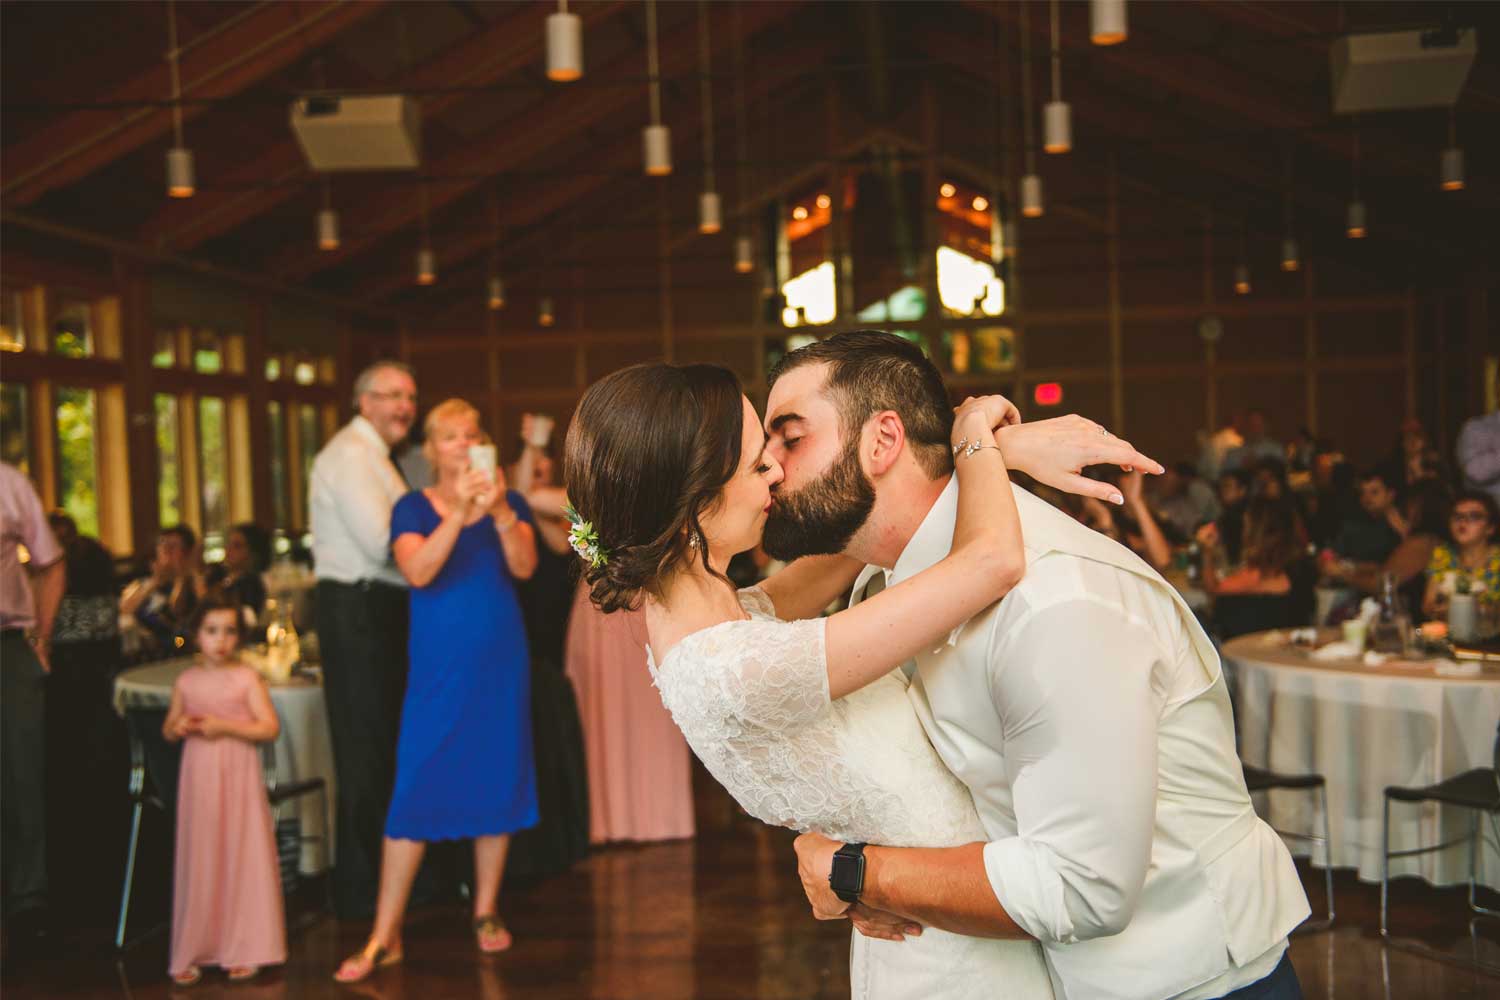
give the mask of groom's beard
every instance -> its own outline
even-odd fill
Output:
[[[860,466],[857,447],[855,443],[847,448],[820,479],[797,491],[778,491],[764,529],[762,547],[773,558],[788,561],[802,556],[839,553],[868,519],[876,499],[874,487]]]

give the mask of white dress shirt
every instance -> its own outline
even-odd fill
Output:
[[[1043,944],[1058,997],[1073,1000],[1192,1000],[1223,995],[1269,975],[1285,951],[1287,935],[1310,911],[1287,849],[1252,809],[1236,753],[1229,700],[1217,654],[1190,612],[1170,587],[1133,554],[1018,488],[1015,492],[1027,553],[1027,575],[1009,595],[953,632],[944,646],[918,656],[910,696],[929,737],[951,771],[970,789],[990,840],[983,851],[987,876],[1006,913]],[[887,576],[897,583],[939,561],[950,549],[959,492],[952,479]],[[873,567],[855,585],[862,596]]]
[[[390,459],[389,448],[371,423],[358,415],[333,436],[315,458],[310,479],[309,504],[316,578],[347,583],[373,580],[404,587],[408,584],[394,564],[390,549],[390,519],[395,502],[410,490]]]

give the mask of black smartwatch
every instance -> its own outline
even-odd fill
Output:
[[[858,902],[864,887],[866,860],[864,853],[866,844],[846,844],[834,853],[829,879],[831,889],[842,901],[853,904]]]

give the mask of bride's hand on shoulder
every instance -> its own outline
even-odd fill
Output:
[[[1162,465],[1092,420],[1075,414],[1002,428],[997,434],[1006,466],[1026,473],[1039,482],[1064,491],[1117,504],[1123,503],[1124,498],[1113,485],[1084,477],[1080,472],[1088,466],[1104,464],[1157,475],[1165,471]]]

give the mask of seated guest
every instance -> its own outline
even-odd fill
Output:
[[[1244,441],[1240,446],[1229,451],[1224,457],[1222,469],[1226,471],[1251,468],[1268,460],[1284,465],[1286,460],[1285,448],[1281,443],[1270,436],[1266,414],[1260,410],[1252,410],[1246,415],[1245,422]]]
[[[1309,499],[1309,529],[1311,541],[1321,549],[1330,547],[1344,522],[1355,515],[1359,508],[1359,495],[1353,467],[1340,452],[1324,450],[1315,457],[1312,468],[1313,492]]]
[[[1250,496],[1250,479],[1247,473],[1239,470],[1232,470],[1222,474],[1218,481],[1218,496],[1222,511],[1215,522],[1219,544],[1224,548],[1230,563],[1237,563],[1241,556],[1241,544],[1246,506]]]
[[[1171,563],[1171,546],[1145,499],[1142,473],[1136,472],[1121,474],[1116,470],[1099,467],[1088,471],[1092,477],[1118,486],[1126,503],[1118,508],[1091,497],[1080,497],[1064,506],[1077,520],[1129,548],[1160,572]]]
[[[1220,506],[1213,488],[1199,477],[1192,463],[1180,462],[1168,468],[1167,472],[1156,480],[1155,511],[1184,538],[1190,538],[1200,526],[1217,518]]]
[[[1397,505],[1397,491],[1385,472],[1374,470],[1363,476],[1360,485],[1360,512],[1346,520],[1341,526],[1331,545],[1332,552],[1339,560],[1361,564],[1381,564],[1388,558],[1407,534],[1408,526]]]
[[[1486,492],[1473,490],[1460,494],[1453,504],[1449,519],[1449,539],[1433,549],[1422,608],[1429,618],[1445,618],[1450,597],[1457,591],[1460,578],[1466,578],[1492,600],[1500,590],[1500,546],[1494,541],[1500,518],[1495,500]]]
[[[1301,625],[1301,597],[1297,569],[1302,553],[1296,520],[1291,508],[1270,498],[1256,498],[1249,503],[1243,516],[1242,566],[1221,576],[1223,553],[1216,524],[1205,525],[1198,537],[1204,548],[1202,559],[1202,586],[1215,599],[1215,617],[1223,639],[1265,629]]]
[[[172,655],[182,647],[185,630],[203,590],[202,578],[197,569],[197,539],[192,529],[184,524],[162,530],[158,540],[150,574],[130,584],[121,596],[120,609],[122,614],[133,616],[149,633],[153,641],[152,654],[158,657]]]
[[[1383,563],[1353,564],[1341,568],[1340,575],[1351,585],[1364,594],[1377,595],[1381,592],[1386,575],[1392,576],[1408,609],[1414,612],[1424,604],[1427,579],[1426,572],[1438,547],[1448,536],[1448,525],[1451,502],[1448,491],[1439,481],[1430,480],[1419,484],[1411,491],[1404,506],[1403,517],[1409,528],[1408,534]]]
[[[248,611],[247,619],[258,620],[264,608],[268,594],[262,574],[269,568],[271,556],[271,544],[269,534],[251,521],[232,526],[226,538],[224,560],[207,571],[207,582]]]

